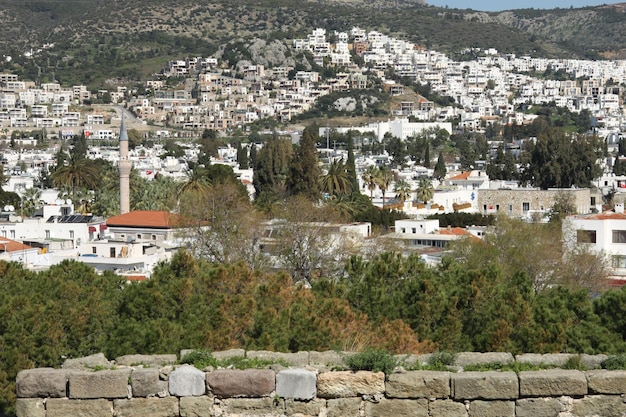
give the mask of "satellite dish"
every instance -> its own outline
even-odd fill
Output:
[[[12,205],[6,205],[4,208],[5,211],[9,212],[13,212],[15,209],[16,208]]]

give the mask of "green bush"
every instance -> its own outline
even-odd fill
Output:
[[[453,366],[456,360],[456,354],[449,352],[442,351],[444,352],[437,352],[432,354],[428,361],[428,366],[436,369],[445,369],[449,366]]]
[[[622,354],[622,355],[611,356],[602,362],[601,365],[603,369],[612,370],[622,370],[626,369],[626,355]]]
[[[394,356],[384,350],[369,348],[361,352],[345,357],[344,361],[349,369],[353,371],[364,370],[375,372],[379,372],[381,371],[387,374],[391,373],[398,364],[398,362]]]
[[[199,369],[203,369],[209,366],[216,368],[218,367],[218,362],[216,358],[214,358],[211,352],[206,350],[194,350],[194,351],[185,355],[180,361],[181,364],[190,364]]]
[[[256,358],[249,358],[245,356],[235,356],[219,360],[214,357],[210,351],[204,350],[194,350],[194,351],[184,356],[180,361],[181,364],[190,364],[199,369],[203,369],[209,366],[214,368],[245,369],[262,369],[277,363],[286,367],[290,365],[283,360],[275,361]]]
[[[586,365],[583,363],[582,358],[579,354],[574,356],[570,357],[564,365],[563,368],[566,369],[576,370],[580,370],[582,371],[587,369]]]

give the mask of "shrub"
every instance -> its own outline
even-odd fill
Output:
[[[456,359],[456,355],[453,353],[443,351],[445,352],[437,352],[432,354],[428,361],[428,366],[436,369],[445,369],[449,366],[454,365]]]
[[[626,355],[622,354],[622,355],[611,356],[602,362],[601,365],[603,369],[612,370],[622,370],[626,369]]]
[[[190,364],[199,369],[203,369],[209,366],[214,368],[247,369],[262,369],[277,363],[286,367],[290,365],[283,360],[274,361],[256,358],[249,358],[245,356],[235,356],[219,360],[214,357],[210,351],[204,350],[194,350],[194,351],[184,356],[179,362],[183,364]]]
[[[218,366],[218,362],[216,358],[214,358],[211,352],[206,350],[195,350],[190,353],[186,354],[182,359],[181,357],[180,363],[185,364],[190,364],[199,369],[203,369],[209,366],[216,367]]]
[[[587,368],[585,364],[583,363],[582,358],[579,354],[574,356],[570,357],[564,365],[563,367],[564,369],[579,370],[586,370]]]
[[[353,371],[366,370],[374,372],[378,372],[382,371],[386,374],[393,372],[394,368],[397,366],[398,362],[394,356],[384,350],[369,348],[361,352],[345,357],[344,361],[349,369]]]

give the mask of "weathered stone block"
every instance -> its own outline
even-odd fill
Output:
[[[290,369],[279,372],[276,376],[276,394],[282,398],[290,398],[304,400],[313,399],[316,395],[317,390],[316,387],[317,380],[315,372],[299,369]]]
[[[250,351],[246,353],[248,358],[256,358],[258,359],[272,361],[276,363],[284,362],[292,366],[304,366],[308,365],[309,361],[309,352],[284,353],[265,351]]]
[[[332,399],[327,401],[327,417],[356,417],[360,416],[360,408],[362,401],[358,398],[341,398],[339,399]]]
[[[352,397],[362,395],[373,395],[383,393],[385,389],[385,376],[383,372],[374,373],[367,371],[360,371],[356,372],[348,371],[342,371],[338,372],[327,372],[319,374],[317,380],[317,387],[318,397],[323,398],[333,398]]]
[[[489,352],[485,353],[477,352],[461,352],[456,355],[455,365],[463,367],[471,365],[501,364],[508,364],[513,362],[514,358],[511,353],[501,352]]]
[[[513,372],[467,372],[452,374],[451,378],[453,391],[452,395],[455,400],[477,399],[493,399],[497,400],[510,399],[516,399],[519,395],[519,384],[517,375]]]
[[[16,392],[18,397],[25,398],[33,398],[37,397],[48,398],[59,398],[66,397],[67,393],[68,371],[49,368],[38,368],[36,369],[25,370],[18,372],[16,380]]]
[[[128,382],[131,371],[130,369],[122,369],[120,370],[108,370],[93,372],[84,371],[71,373],[69,376],[69,397],[73,399],[89,399],[104,398],[108,399],[128,397]]]
[[[115,400],[113,402],[115,417],[130,417],[139,416],[162,417],[179,417],[179,409],[178,398],[172,397],[165,398],[139,398]]]
[[[327,367],[344,366],[343,355],[335,351],[330,351],[318,352],[311,351],[309,354],[309,365],[319,365]]]
[[[516,403],[516,417],[558,417],[560,413],[564,411],[564,406],[557,398],[534,398],[530,399],[519,399]]]
[[[535,365],[539,365],[564,366],[570,358],[576,355],[574,354],[545,354],[528,353],[524,354],[516,355],[515,359],[517,362],[530,364]]]
[[[207,396],[201,396],[197,397],[181,397],[179,403],[181,417],[213,417],[217,415],[214,408],[214,403],[213,399]]]
[[[247,370],[218,370],[210,372],[206,374],[206,381],[211,392],[219,398],[244,397],[261,397],[269,395],[276,387],[276,379],[274,371],[265,369],[251,369]]]
[[[621,397],[622,396],[613,396],[599,395],[597,396],[587,396],[581,399],[575,399],[573,402],[573,407],[572,411],[574,416],[585,416],[618,417],[626,416],[626,405]]]
[[[415,400],[397,399],[383,399],[377,403],[365,402],[365,417],[387,417],[391,416],[398,417],[428,417],[428,400],[424,399]]]
[[[553,370],[531,371],[523,371],[519,373],[520,393],[521,397],[534,397],[557,396],[561,395],[578,396],[585,395],[588,391],[586,378],[584,372],[573,370],[564,370],[557,369]]]
[[[66,417],[70,416],[91,417],[113,417],[113,402],[105,399],[83,400],[80,401],[67,399],[48,399],[46,403],[46,417]]]
[[[168,392],[168,385],[167,381],[160,380],[159,374],[159,370],[155,368],[141,368],[134,370],[131,374],[131,379],[132,397],[146,397]]]
[[[616,371],[594,370],[586,372],[589,390],[591,393],[606,394],[626,394],[626,371]]]
[[[396,373],[388,375],[385,385],[386,394],[388,398],[439,398],[441,399],[450,397],[451,392],[450,387],[450,372],[420,371],[410,371],[405,373]]]
[[[46,412],[43,398],[18,398],[16,401],[16,417],[46,417]]]
[[[162,354],[160,355],[126,355],[116,358],[115,361],[118,365],[127,366],[136,366],[143,365],[149,367],[159,367],[167,365],[175,364],[177,361],[177,356],[174,354]]]
[[[184,365],[174,370],[169,376],[169,391],[171,395],[180,397],[189,396],[200,396],[206,393],[205,373],[190,365]]]
[[[292,399],[287,399],[284,401],[285,413],[288,416],[296,415],[311,416],[316,416],[320,415],[322,409],[326,409],[326,401],[321,399],[314,399],[310,401],[299,401]]]
[[[212,352],[212,356],[219,360],[227,359],[235,357],[245,357],[247,352],[243,349],[231,349],[229,350]]]
[[[103,353],[96,354],[80,358],[70,359],[65,360],[62,366],[63,369],[83,369],[104,368],[108,368],[112,366],[111,362],[109,362]]]
[[[482,401],[478,400],[470,402],[469,413],[469,417],[516,417],[515,404],[513,401]]]
[[[608,355],[602,354],[595,355],[581,354],[580,356],[583,363],[587,369],[600,369],[602,362],[608,358]]]
[[[468,415],[467,411],[463,403],[457,402],[450,400],[437,400],[429,403],[429,417],[467,417]]]
[[[232,398],[223,401],[222,404],[225,411],[224,415],[230,416],[231,415],[260,416],[278,416],[283,414],[283,409],[280,404],[276,404],[272,398]]]

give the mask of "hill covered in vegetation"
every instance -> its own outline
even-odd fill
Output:
[[[314,28],[345,31],[355,26],[368,30],[377,30],[425,47],[453,54],[468,48],[495,48],[503,52],[547,57],[618,58],[626,56],[626,16],[624,4],[576,9],[536,10],[529,9],[492,13],[439,8],[426,5],[419,1],[389,2],[357,0],[332,1],[332,13],[328,13],[330,1],[314,2],[298,2],[294,0],[178,1],[154,0],[149,4],[136,0],[75,0],[67,2],[47,0],[20,1],[0,0],[0,49],[3,56],[11,56],[14,60],[0,64],[0,71],[16,71],[25,78],[45,81],[78,82],[92,86],[101,85],[109,78],[140,80],[161,69],[169,59],[212,55],[223,45],[235,39],[247,40],[257,38],[268,40],[304,37]],[[36,52],[31,59],[21,59],[22,54],[32,49]],[[44,44],[55,46],[43,49]]]

